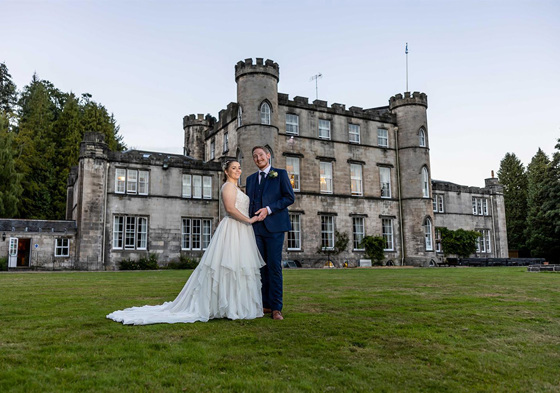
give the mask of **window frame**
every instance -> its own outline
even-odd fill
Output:
[[[391,181],[391,168],[382,166],[380,166],[379,169],[380,191],[380,197],[383,198],[392,198]],[[389,182],[383,182],[385,176],[388,181]],[[385,189],[387,190],[387,193],[383,194]],[[387,175],[383,175],[384,172]],[[387,185],[387,187],[383,186]]]
[[[300,192],[300,159],[297,157],[286,156],[286,169],[288,173],[288,176],[294,192]],[[294,170],[290,171],[290,166]],[[288,163],[291,162],[291,164]]]
[[[426,134],[424,129],[422,126],[419,131],[419,146],[422,147],[426,147]]]
[[[433,225],[432,221],[430,217],[426,217],[423,224],[424,230],[425,240],[424,244],[426,252],[427,251],[434,251],[433,234]]]
[[[358,216],[360,217],[352,217],[352,223],[353,245],[353,251],[365,251],[365,248],[359,246],[365,236],[365,217]],[[361,232],[358,230],[361,229]]]
[[[268,102],[264,101],[261,104],[259,111],[260,111],[260,124],[265,125],[270,125],[271,123],[271,114],[272,112],[271,107]]]
[[[360,132],[361,134],[361,128],[359,124],[348,123],[348,127],[349,143],[361,144],[361,137]],[[354,136],[355,140],[352,139],[352,136]]]
[[[296,213],[289,213],[290,222],[291,226],[287,236],[287,251],[302,251],[302,233],[301,218],[302,214]],[[293,224],[297,223],[297,225]]]
[[[330,250],[334,250],[335,241],[334,236],[335,238],[335,229],[334,216],[328,215],[321,215],[321,249],[324,251]],[[329,244],[329,243],[333,245],[329,246],[324,244]]]
[[[224,132],[223,137],[223,153],[225,153],[229,151],[229,136],[228,132]]]
[[[319,139],[330,140],[331,140],[331,120],[327,119],[319,119],[318,124],[318,135]],[[326,132],[327,135],[323,135],[323,132]],[[325,125],[329,125],[326,128]]]
[[[182,217],[181,222],[181,251],[202,251],[207,249],[212,239],[212,219],[200,217]],[[196,225],[197,232],[195,230],[195,223]],[[184,225],[187,223],[188,221],[188,225]]]
[[[429,174],[428,170],[426,166],[423,166],[421,171],[422,187],[422,197],[425,198],[430,198]]]
[[[332,162],[328,161],[320,161],[320,193],[325,194],[333,194],[333,167]],[[326,170],[328,168],[330,172],[330,177],[325,176],[327,175]],[[325,184],[325,189],[323,189],[323,184]]]
[[[394,230],[393,219],[389,218],[382,218],[382,236],[385,241],[385,246],[383,250],[384,251],[393,251],[395,250],[394,245]],[[389,229],[388,231],[385,229]]]
[[[350,169],[351,191],[351,196],[364,196],[363,183],[363,164],[350,163]],[[357,172],[354,170],[358,169],[359,177]],[[354,189],[354,185],[356,185],[356,189]]]
[[[299,135],[299,115],[291,113],[286,113],[286,134],[293,135]],[[295,118],[295,122],[291,121],[288,120],[289,117],[293,117]],[[296,130],[289,130],[289,128],[293,128]]]
[[[55,238],[55,245],[54,256],[58,258],[59,257],[69,257],[70,253],[69,254],[70,248],[70,239],[68,238]]]
[[[388,148],[389,146],[389,142],[388,129],[382,128],[378,128],[377,131],[377,145],[380,147]],[[382,133],[386,134],[383,136],[380,134]],[[384,139],[385,143],[381,143]]]
[[[112,246],[112,250],[122,250],[126,251],[143,250],[148,250],[149,230],[149,216],[118,214],[113,215],[113,224],[112,233],[113,237],[111,242]]]

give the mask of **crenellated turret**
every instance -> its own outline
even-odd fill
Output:
[[[183,117],[184,140],[184,155],[189,156],[198,160],[204,160],[204,141],[205,135],[212,125],[207,115],[206,119],[203,114],[193,115],[195,114],[191,114]]]
[[[428,138],[427,119],[427,94],[417,92],[411,93],[407,92],[403,94],[397,94],[389,99],[389,108],[396,117],[398,129],[397,134],[397,143],[398,165],[400,184],[400,195],[402,206],[402,216],[405,265],[426,265],[435,257],[435,237],[431,182],[431,173]]]
[[[245,177],[254,171],[254,165],[250,159],[252,147],[256,145],[268,146],[275,152],[279,127],[278,110],[278,93],[279,65],[270,59],[265,61],[261,58],[256,58],[255,62],[251,59],[238,62],[235,67],[235,77],[237,84],[238,122],[238,156],[246,158],[242,162],[243,176],[242,185]]]

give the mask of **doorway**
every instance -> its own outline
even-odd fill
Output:
[[[18,248],[17,257],[16,261],[17,261],[16,267],[20,268],[21,267],[30,267],[30,257],[31,243],[31,239],[21,239],[21,237],[18,241]]]

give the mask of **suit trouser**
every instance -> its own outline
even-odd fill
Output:
[[[266,264],[261,270],[262,289],[263,307],[281,311],[283,304],[283,288],[282,265],[281,261],[282,257],[282,251],[285,234],[284,232],[276,232],[274,233],[266,231],[269,233],[255,233],[258,248]]]

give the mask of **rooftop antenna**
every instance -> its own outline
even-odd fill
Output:
[[[316,88],[316,99],[318,99],[318,79],[323,77],[321,73],[318,73],[310,78],[311,82],[313,80],[315,80]]]
[[[408,92],[409,91],[408,88],[408,44],[407,42],[405,47],[406,63],[406,90],[404,91]]]

